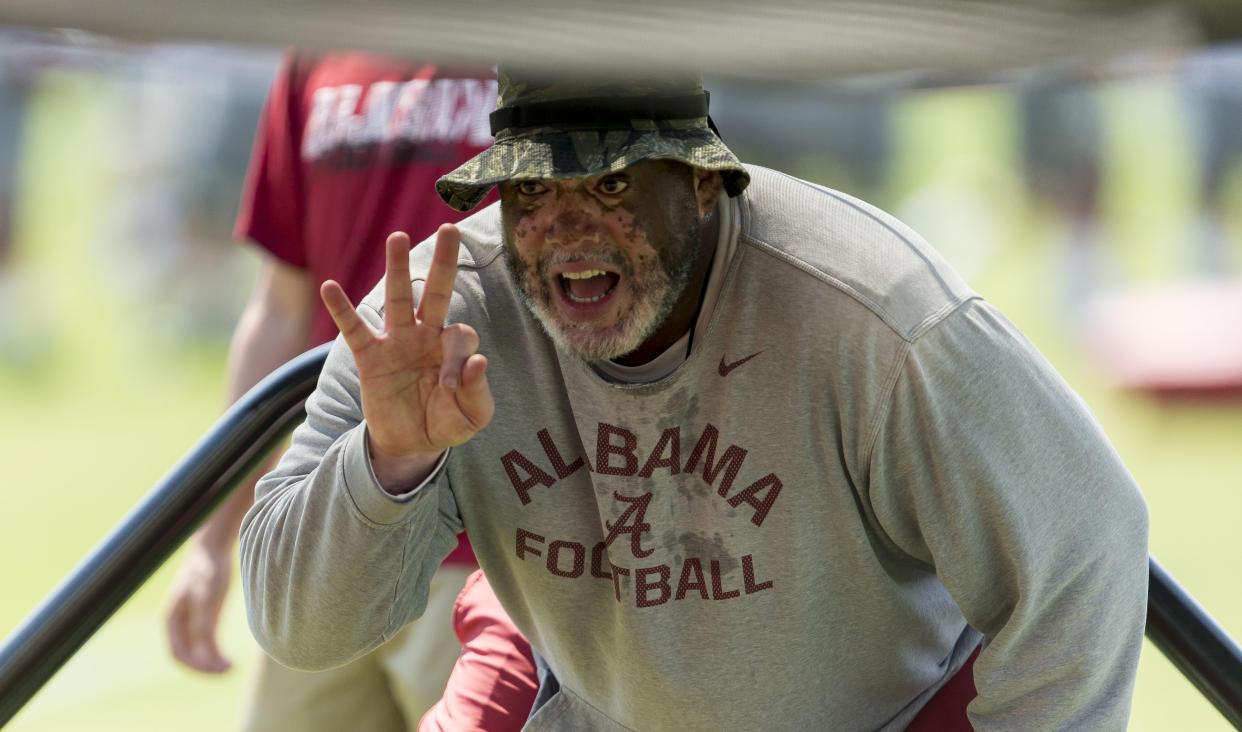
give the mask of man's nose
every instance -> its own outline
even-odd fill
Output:
[[[601,225],[599,212],[588,205],[578,201],[563,201],[554,213],[545,235],[546,240],[552,244],[565,247],[578,247],[586,245],[598,244],[601,240]]]

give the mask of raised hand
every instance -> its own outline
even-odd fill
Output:
[[[446,448],[464,443],[489,423],[495,406],[485,376],[486,358],[477,352],[479,341],[477,331],[465,324],[444,325],[455,281],[461,232],[449,223],[438,229],[433,259],[416,313],[409,271],[409,237],[399,231],[388,236],[386,246],[384,330],[376,334],[355,310],[339,285],[330,280],[323,283],[320,296],[355,357],[360,383],[363,414],[366,420],[373,468],[385,491],[396,494],[406,492],[424,479]]]

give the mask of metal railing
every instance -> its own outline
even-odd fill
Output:
[[[262,381],[235,403],[149,493],[0,645],[0,727],[7,723],[128,598],[156,571],[249,472],[257,467],[303,417],[305,399],[313,391],[330,346],[324,345],[297,357]],[[1150,558],[1150,580],[1146,635],[1235,728],[1242,730],[1242,649],[1171,576],[1154,558]]]
[[[313,391],[328,351],[326,344],[301,355],[274,372],[235,402],[190,450],[120,522],[7,637],[0,649],[0,727],[7,723],[128,598],[160,567],[247,474],[258,466],[304,416],[304,400]]]
[[[1153,557],[1149,557],[1150,572],[1146,632],[1147,637],[1215,707],[1236,729],[1242,730],[1242,648],[1174,579]]]

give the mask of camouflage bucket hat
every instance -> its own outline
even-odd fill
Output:
[[[462,212],[474,208],[496,184],[513,179],[562,179],[594,176],[615,172],[648,159],[673,159],[698,168],[721,172],[727,194],[737,196],[749,183],[749,174],[712,128],[708,118],[708,97],[697,74],[668,74],[652,78],[591,78],[561,77],[553,80],[502,67],[498,72],[498,104],[490,119],[495,144],[436,182],[437,192],[448,205]]]

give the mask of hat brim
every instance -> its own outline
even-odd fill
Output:
[[[749,182],[749,175],[739,160],[709,128],[697,127],[690,129],[623,129],[611,130],[549,131],[497,139],[495,144],[436,182],[436,191],[450,207],[465,212],[475,207],[496,184],[513,179],[564,179],[596,176],[619,171],[643,161],[655,159],[673,159],[700,169],[719,171],[722,175],[726,192],[732,197],[740,193]]]

